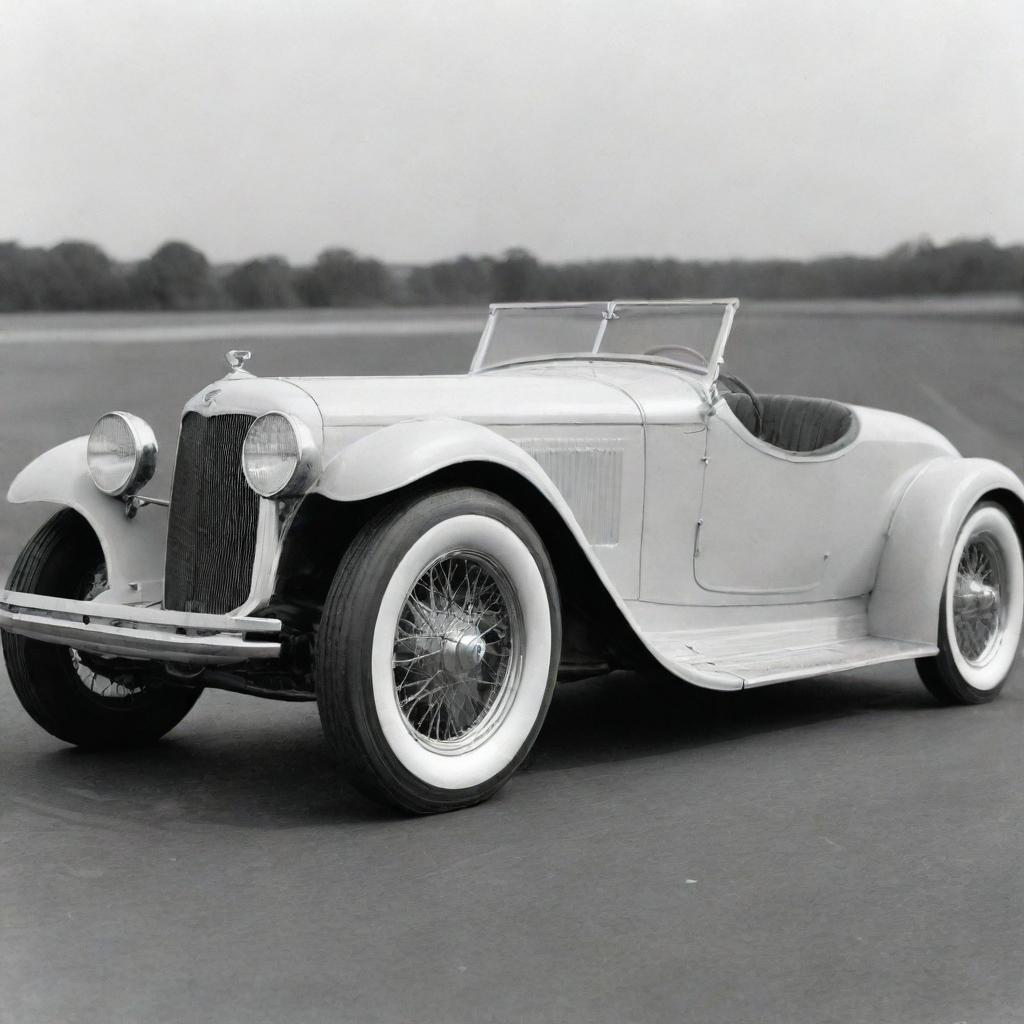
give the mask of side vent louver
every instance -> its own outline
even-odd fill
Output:
[[[516,443],[535,459],[555,484],[575,515],[583,531],[593,545],[614,545],[619,541],[623,454],[623,446],[614,439],[545,439],[517,439]]]

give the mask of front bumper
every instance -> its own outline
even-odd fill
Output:
[[[168,611],[157,607],[106,604],[0,590],[0,627],[12,633],[101,655],[197,665],[229,665],[253,659],[273,659],[281,654],[281,643],[269,637],[279,634],[282,624],[278,619]]]

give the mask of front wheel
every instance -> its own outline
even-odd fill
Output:
[[[65,742],[89,748],[112,748],[138,746],[154,742],[179,723],[193,706],[202,691],[161,687],[150,678],[148,663],[86,655],[69,648],[3,632],[2,647],[12,687],[25,710],[43,729]],[[100,544],[86,521],[72,509],[62,509],[39,529],[17,559],[8,582],[9,590],[89,601],[107,589],[106,566]]]
[[[917,660],[918,673],[931,694],[945,703],[978,704],[992,700],[1001,690],[1015,663],[1024,617],[1024,563],[1020,539],[1004,507],[992,502],[983,502],[975,506],[960,529],[954,546],[941,601],[937,657]]]
[[[433,813],[473,805],[493,795],[525,759],[544,721],[555,683],[561,639],[559,606],[554,574],[544,544],[524,516],[509,503],[489,492],[465,488],[412,497],[391,507],[362,529],[339,566],[325,605],[317,642],[317,694],[325,734],[350,779],[366,794],[417,814]]]

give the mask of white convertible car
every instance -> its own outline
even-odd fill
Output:
[[[243,368],[249,353],[229,352],[230,372],[189,400],[183,412],[170,502],[141,494],[155,467],[157,443],[145,421],[122,411],[104,414],[92,432],[43,454],[17,476],[7,498],[62,506],[26,545],[0,598],[4,653],[14,690],[35,722],[64,741],[94,747],[152,742],[179,722],[207,686],[290,700],[317,700],[327,739],[348,776],[365,792],[419,814],[466,806],[491,796],[522,763],[542,726],[557,678],[625,666],[671,674],[695,686],[732,690],[913,658],[927,689],[944,702],[982,703],[1000,691],[1016,660],[1024,605],[1024,486],[1009,469],[985,459],[965,459],[936,431],[905,416],[813,398],[758,394],[721,368],[737,300],[493,305],[469,373],[459,376],[260,378]]]

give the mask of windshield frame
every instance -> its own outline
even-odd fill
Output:
[[[541,362],[551,359],[566,360],[598,357],[604,359],[648,362],[676,367],[694,372],[703,378],[706,384],[711,385],[717,380],[724,357],[724,352],[740,300],[734,297],[703,299],[688,298],[665,300],[611,300],[604,303],[592,301],[506,303],[494,303],[489,306],[489,314],[470,367],[469,374],[506,366]],[[617,309],[641,307],[659,308],[690,307],[722,307],[722,318],[706,367],[662,357],[601,352],[601,345],[609,322],[618,318]],[[529,311],[549,311],[563,309],[578,309],[596,306],[600,311],[601,320],[596,325],[593,345],[589,352],[557,352],[524,356],[488,365],[484,365],[499,313],[504,310]]]

